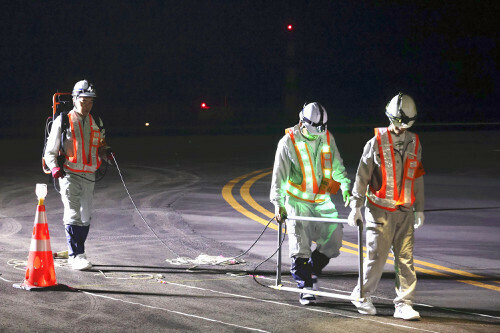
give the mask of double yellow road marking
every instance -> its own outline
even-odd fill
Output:
[[[263,207],[253,199],[250,193],[250,188],[259,180],[271,174],[271,170],[268,168],[251,172],[236,178],[230,181],[223,187],[222,192],[223,197],[236,211],[253,220],[266,226],[269,221],[274,215],[274,213]],[[500,286],[492,284],[481,282],[481,280],[488,280],[486,277],[460,270],[454,269],[439,265],[419,260],[414,260],[415,267],[416,271],[435,276],[447,278],[453,278],[453,276],[458,276],[468,278],[466,279],[456,279],[456,281],[496,291],[500,291]],[[239,203],[233,195],[233,188],[242,181],[243,183],[240,188],[239,194],[246,204],[254,210],[267,218],[267,220],[249,210]],[[344,240],[341,251],[356,255],[360,255],[357,250],[358,245]],[[278,227],[277,224],[271,224],[268,226],[276,231]],[[394,259],[388,259],[387,263],[394,265]],[[487,281],[499,284],[500,281]],[[389,254],[390,258],[394,258],[392,254]]]

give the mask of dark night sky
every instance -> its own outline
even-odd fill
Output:
[[[5,110],[46,112],[30,106],[51,105],[51,96],[57,90],[70,90],[76,81],[86,77],[95,83],[99,98],[96,107],[104,108],[110,116],[124,111],[131,116],[121,120],[125,127],[127,121],[142,121],[137,114],[183,123],[198,112],[196,105],[205,100],[217,109],[226,99],[233,112],[233,120],[257,122],[283,109],[285,92],[290,83],[285,80],[287,69],[295,68],[296,80],[291,89],[296,92],[296,113],[303,102],[317,100],[324,104],[333,116],[342,121],[380,121],[384,105],[401,89],[416,98],[421,122],[500,121],[496,106],[499,95],[498,48],[497,42],[499,1],[257,1],[219,0],[193,1],[42,1],[22,0],[1,3],[2,79],[0,93],[0,107]],[[3,125],[12,126],[18,119],[13,115],[4,117]],[[295,48],[294,58],[286,57],[290,44]],[[294,24],[294,32],[285,31],[288,23]]]

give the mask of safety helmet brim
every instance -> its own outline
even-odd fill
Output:
[[[73,96],[78,97],[90,97],[94,98],[96,97],[95,93],[81,93]]]

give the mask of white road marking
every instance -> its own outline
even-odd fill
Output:
[[[209,318],[196,315],[168,309],[130,301],[103,295],[101,295],[85,291],[80,291],[84,293],[91,295],[95,297],[99,297],[115,301],[117,301],[133,305],[137,305],[148,308],[153,309],[165,311],[172,313],[203,320],[221,324],[229,326],[236,327],[249,330],[251,331],[264,332],[268,333],[268,331],[234,324],[221,321]]]
[[[297,308],[304,310],[323,313],[337,315],[337,316],[349,318],[375,322],[379,324],[392,326],[396,327],[403,328],[425,332],[438,333],[438,332],[413,327],[405,325],[386,322],[379,320],[372,319],[368,317],[354,316],[347,315],[331,311],[295,305],[290,304],[276,301],[261,299],[255,297],[224,292],[215,290],[192,286],[164,281],[168,284],[183,287],[210,292],[236,297],[248,299],[290,307]]]

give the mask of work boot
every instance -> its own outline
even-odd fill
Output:
[[[72,269],[77,270],[85,270],[89,269],[93,266],[92,265],[88,260],[85,254],[79,254],[75,256],[70,256],[68,259],[68,263],[70,264]]]
[[[311,305],[315,304],[316,299],[314,295],[312,294],[304,293],[300,293],[300,297],[299,300],[300,304],[305,305]],[[305,287],[304,290],[307,291],[307,290],[312,291],[312,288],[308,287]]]
[[[369,315],[376,315],[376,309],[373,304],[371,298],[372,297],[364,297],[364,301],[362,302],[354,300],[351,301],[356,307],[358,311],[360,314]],[[351,294],[351,298],[356,298],[358,294],[356,291]]]
[[[395,306],[395,308],[394,317],[397,318],[407,320],[419,320],[420,318],[419,312],[415,311],[411,305],[404,303]]]

